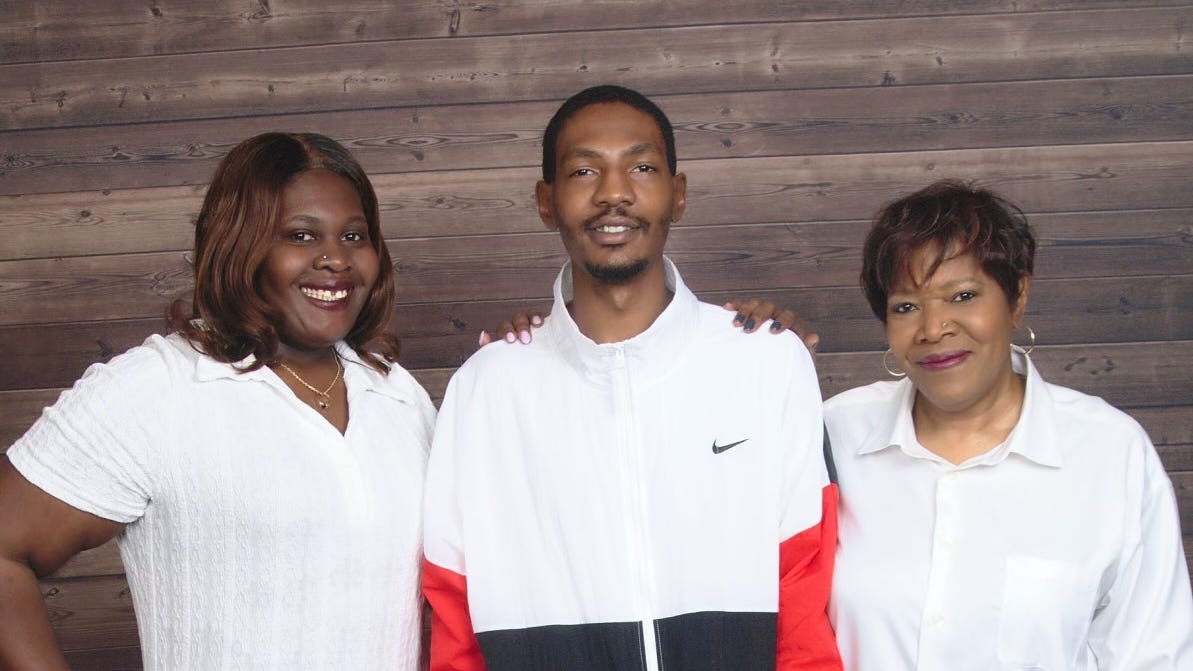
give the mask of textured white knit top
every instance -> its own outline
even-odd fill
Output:
[[[354,351],[340,344],[351,418],[344,436],[299,398],[267,367],[245,374],[196,352],[179,336],[154,336],[108,363],[95,365],[7,452],[13,464],[32,483],[72,506],[128,525],[118,540],[132,590],[146,671],[193,669],[269,669],[416,670],[419,654],[421,601],[417,590],[421,547],[421,491],[435,411],[424,389],[400,366],[385,377],[362,364]]]

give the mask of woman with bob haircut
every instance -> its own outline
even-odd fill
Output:
[[[864,245],[862,285],[872,310],[884,326],[889,347],[884,360],[888,373],[901,378],[849,390],[825,402],[825,416],[841,490],[837,563],[830,611],[846,670],[920,669],[1193,670],[1193,605],[1173,489],[1149,437],[1134,420],[1100,399],[1044,381],[1028,356],[1035,338],[1023,318],[1031,286],[1036,241],[1021,211],[992,192],[945,180],[891,203],[879,212]],[[1026,331],[1027,348],[1012,344],[1013,332]]]
[[[0,669],[65,669],[37,583],[78,552],[117,538],[133,596],[145,669],[417,669],[422,605],[418,590],[422,484],[435,411],[424,389],[395,362],[398,342],[385,332],[394,302],[394,274],[380,228],[376,194],[360,166],[340,144],[319,134],[266,133],[241,142],[219,163],[195,226],[193,301],[172,307],[172,334],[149,339],[107,363],[92,365],[0,460]]]

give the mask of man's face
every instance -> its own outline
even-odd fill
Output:
[[[538,182],[536,193],[539,214],[548,229],[559,231],[576,273],[584,272],[600,283],[617,284],[629,282],[660,263],[670,224],[682,216],[686,194],[686,176],[671,175],[667,164],[665,141],[653,117],[622,102],[592,104],[578,111],[563,125],[556,144],[556,177],[554,183]]]

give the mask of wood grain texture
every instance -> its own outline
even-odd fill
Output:
[[[1127,412],[1144,426],[1155,444],[1176,446],[1193,445],[1193,407],[1174,406],[1167,407],[1147,408],[1124,408]],[[1193,468],[1179,468],[1170,470],[1193,470]]]
[[[84,671],[139,671],[143,668],[141,652],[139,645],[121,647],[105,647],[67,651],[65,655],[69,668]],[[109,642],[101,639],[96,642],[103,645]]]
[[[1158,452],[1166,470],[1170,471],[1193,471],[1193,443],[1177,445],[1157,445]],[[1191,410],[1189,415],[1193,415],[1193,410]]]
[[[943,149],[1182,140],[1193,139],[1193,75],[835,89],[728,92],[657,97],[674,124],[680,156],[686,160],[771,156],[837,154]],[[206,184],[218,162],[237,142],[251,135],[281,129],[313,131],[334,137],[352,150],[371,174],[540,165],[542,129],[556,107],[554,100],[327,112],[308,114],[38,130],[10,135],[1,142],[0,195]]]
[[[0,261],[0,326],[130,319],[163,319],[171,300],[185,295],[192,277],[185,252]],[[854,287],[860,266],[860,244],[868,227],[863,221],[850,223],[737,226],[729,234],[717,227],[675,228],[667,248],[695,292],[746,292],[781,288]],[[512,301],[544,298],[565,256],[556,234],[546,233],[484,237],[478,236],[408,240],[389,243],[396,267],[399,304],[454,303],[475,296]],[[1187,271],[1193,248],[1187,236],[1163,216],[1158,225],[1103,231],[1105,238],[1095,238],[1088,220],[1051,219],[1059,225],[1042,231],[1044,244],[1038,258],[1038,279],[1173,274]],[[814,305],[804,308],[815,319],[820,309]],[[1131,310],[1122,302],[1112,309]]]
[[[1193,535],[1193,471],[1177,471],[1169,474],[1177,496],[1182,532],[1185,536]],[[1187,562],[1189,556],[1187,552]]]
[[[1043,280],[1036,280],[1026,318],[1044,345],[1181,340],[1193,340],[1193,275]],[[0,327],[0,351],[9,352],[0,382],[0,390],[70,386],[91,363],[101,362],[143,341],[149,334],[166,332],[164,318],[139,319]],[[549,310],[550,298],[544,295],[511,300],[457,301],[399,305],[391,330],[402,340],[402,364],[409,368],[456,367],[474,351],[480,330],[491,330],[515,312],[528,309]],[[732,291],[701,291],[701,298],[718,305],[730,299],[760,297],[796,310],[812,330],[821,335],[821,353],[881,349],[885,345],[880,323],[872,316],[856,286],[774,289],[765,281],[746,282]],[[535,287],[544,294],[551,288],[545,283]],[[749,273],[738,273],[744,281],[750,280]]]
[[[586,25],[590,30],[663,25],[674,26],[788,20],[809,20],[1040,11],[1128,7],[1138,4],[1129,0],[1046,0],[1024,1],[946,0],[838,2],[831,0],[783,3],[761,0],[739,0],[732,3],[676,3],[663,0],[646,0],[628,3],[617,0],[524,0],[496,3],[463,3],[451,0],[404,0],[400,3],[377,0],[273,0],[269,2],[237,2],[233,0],[173,0],[167,4],[115,0],[96,5],[65,0],[40,0],[29,3],[13,3],[0,30],[0,53],[7,62],[108,58],[333,43],[348,44],[368,40],[512,34],[564,30]],[[1149,4],[1180,6],[1188,3],[1179,0],[1154,0]],[[111,32],[120,32],[122,40],[101,39]]]
[[[864,222],[736,226],[728,237],[720,227],[676,227],[667,248],[695,292],[746,292],[781,289],[843,287],[847,295],[855,296],[861,241],[869,225]],[[162,320],[171,301],[186,294],[192,276],[186,252],[166,253],[77,257],[0,262],[0,326],[138,319]],[[389,243],[397,271],[399,304],[458,303],[472,296],[525,302],[545,297],[564,256],[556,234],[544,233],[490,237],[478,236],[406,240]],[[1193,245],[1183,227],[1190,211],[1116,214],[1109,217],[1038,217],[1042,242],[1037,265],[1037,279],[1120,277],[1160,273],[1180,274],[1193,265]],[[1181,280],[1159,281],[1154,289],[1171,293],[1137,298],[1141,302],[1160,300],[1175,308]],[[812,320],[820,319],[822,305],[836,297],[827,296],[796,305]],[[1118,296],[1115,303],[1101,306],[1127,319],[1133,309],[1130,296]],[[1177,312],[1159,318],[1181,324],[1185,313]],[[1095,297],[1082,296],[1084,302],[1098,315]],[[1157,325],[1138,325],[1145,330]]]
[[[286,48],[251,52],[220,52],[92,61],[85,70],[70,62],[43,62],[0,66],[0,122],[4,130],[235,116],[248,110],[301,112],[467,102],[562,99],[584,86],[609,81],[628,84],[652,95],[726,90],[817,88],[1193,73],[1193,53],[1180,27],[1193,15],[1193,8],[1179,7],[999,15],[978,23],[964,16],[850,21],[786,22],[618,31],[614,49],[608,32],[530,34],[513,41],[503,37],[487,37],[359,43],[347,51],[338,45]]]
[[[83,579],[50,579],[42,582],[42,592],[60,643],[64,651],[87,650],[103,647],[130,647],[138,644],[131,594],[124,575],[91,577]]]
[[[612,81],[642,90],[662,105],[675,123],[682,168],[690,177],[689,209],[668,246],[692,286],[707,300],[760,295],[797,308],[823,337],[818,363],[826,395],[879,378],[883,336],[856,289],[860,242],[878,205],[943,176],[977,179],[1024,207],[1042,240],[1028,318],[1042,344],[1032,357],[1051,381],[1095,393],[1123,407],[1148,429],[1180,495],[1188,553],[1193,554],[1193,194],[1193,51],[1188,47],[1193,0],[883,0],[731,3],[604,0],[409,0],[148,0],[0,2],[0,319],[0,452],[85,369],[163,329],[166,304],[188,287],[192,223],[214,165],[238,140],[270,129],[314,130],[341,140],[359,156],[377,184],[401,289],[393,329],[403,340],[402,360],[438,400],[456,366],[474,350],[476,334],[521,307],[543,306],[562,254],[558,240],[540,226],[532,200],[543,126],[560,100],[589,84]],[[114,543],[76,557],[43,586],[75,669],[140,669],[136,633]]]
[[[1168,215],[1179,231],[1188,226],[1188,209],[1193,207],[1193,189],[1188,189],[1188,175],[1193,172],[1193,141],[781,157],[715,159],[680,162],[680,167],[688,176],[688,208],[679,230],[712,225],[866,220],[883,203],[942,177],[976,180],[998,190],[1030,214],[1128,210],[1181,209]],[[5,240],[0,260],[58,258],[66,256],[187,250],[192,245],[192,223],[200,207],[204,188],[192,186],[0,197],[0,234]],[[372,177],[380,202],[383,232],[387,239],[544,232],[531,196],[540,171],[530,168],[455,171],[446,176],[437,172],[385,174]],[[1118,215],[1117,232],[1123,233],[1123,215]],[[1104,234],[1094,223],[1093,228],[1086,236]],[[1145,220],[1165,215],[1140,213]],[[0,269],[0,282],[10,272]]]
[[[54,403],[62,389],[53,388],[51,389],[36,389],[11,392],[0,391],[0,406],[3,410],[0,414],[0,451],[6,451],[40,416],[44,408]]]

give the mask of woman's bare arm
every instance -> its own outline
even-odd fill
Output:
[[[10,671],[67,669],[66,663],[54,636],[37,579],[51,574],[77,553],[103,544],[120,532],[123,525],[79,510],[51,496],[27,481],[4,456],[0,456],[0,669]]]

